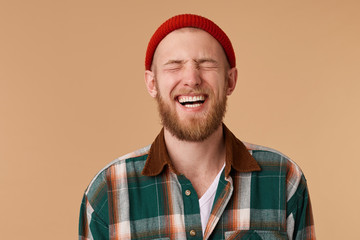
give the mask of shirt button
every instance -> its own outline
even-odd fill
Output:
[[[196,231],[194,230],[190,230],[190,236],[195,236],[196,235]]]
[[[192,193],[191,192],[190,190],[186,190],[185,193],[186,196],[188,196]]]

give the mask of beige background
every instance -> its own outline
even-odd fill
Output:
[[[145,48],[152,33],[168,17],[181,13],[197,13],[212,19],[227,32],[234,45],[239,71],[238,86],[231,98],[225,122],[240,139],[278,149],[296,161],[302,168],[308,180],[312,200],[318,239],[354,239],[358,237],[360,187],[358,146],[360,142],[359,112],[360,68],[360,32],[359,1],[239,1],[96,1],[38,1],[0,0],[0,164],[0,231],[1,239],[76,239],[79,208],[83,192],[93,176],[104,166],[117,157],[151,143],[160,128],[155,103],[146,91],[143,78]]]

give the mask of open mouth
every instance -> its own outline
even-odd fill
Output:
[[[197,96],[180,96],[177,98],[179,103],[186,107],[191,108],[199,107],[200,106],[205,102],[206,96],[204,95],[199,95]]]

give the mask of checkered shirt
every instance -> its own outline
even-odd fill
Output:
[[[210,216],[203,236],[202,231],[198,197],[190,181],[173,167],[165,146],[163,129],[152,145],[119,158],[107,166],[96,175],[86,190],[81,204],[79,230],[79,239],[163,239],[246,239],[250,240],[269,239],[285,239],[304,240],[316,239],[310,202],[306,180],[300,168],[291,160],[275,150],[239,141],[224,125],[224,131],[226,151],[226,166],[220,178]]]

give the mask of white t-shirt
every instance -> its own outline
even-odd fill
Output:
[[[222,168],[219,172],[210,186],[204,194],[199,200],[200,212],[201,217],[202,231],[204,235],[205,230],[210,214],[215,197],[216,192],[221,174],[225,166],[225,163]]]

